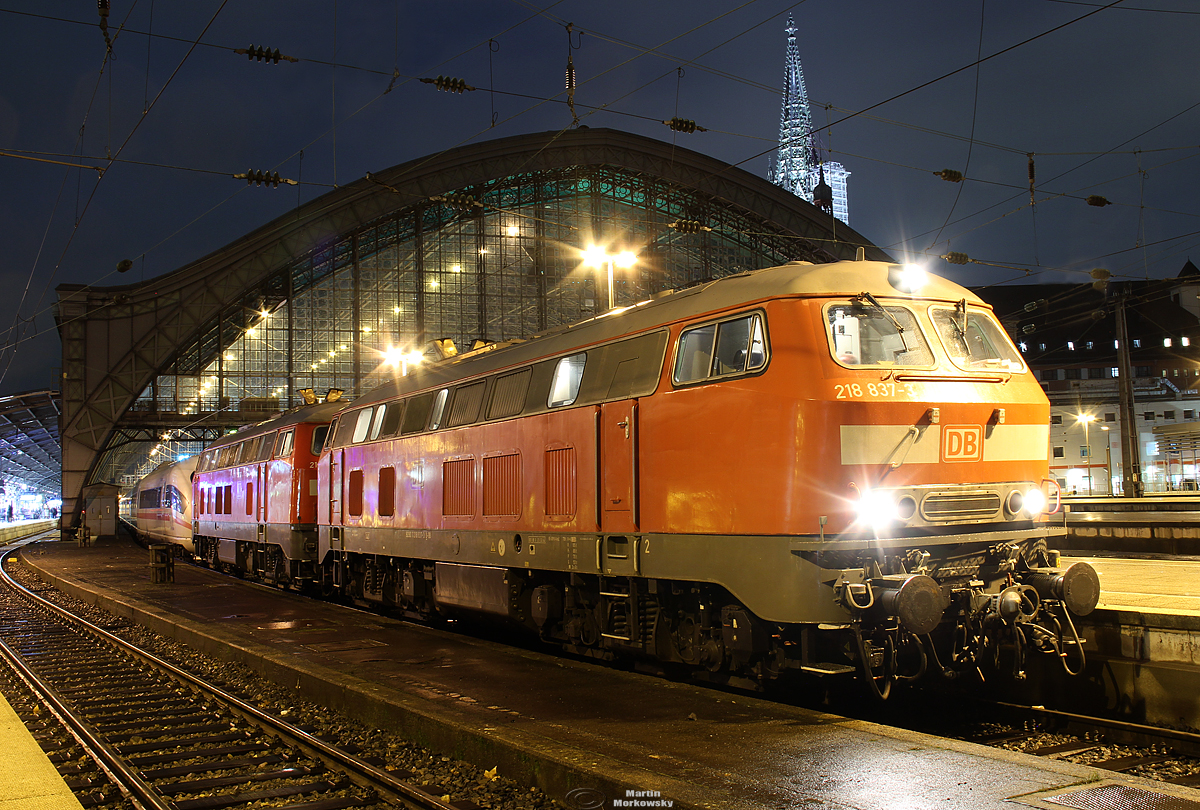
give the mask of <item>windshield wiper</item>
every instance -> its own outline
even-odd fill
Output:
[[[869,292],[863,291],[857,298],[864,299],[882,311],[887,318],[891,321],[900,337],[906,354],[913,351],[908,344],[904,334],[904,328],[893,314],[880,304],[874,296]]]

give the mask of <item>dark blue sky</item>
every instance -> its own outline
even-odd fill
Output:
[[[118,284],[166,273],[204,255],[341,183],[453,146],[515,134],[561,129],[572,123],[562,93],[570,21],[576,28],[577,104],[585,123],[672,140],[659,120],[681,115],[711,131],[677,136],[677,143],[765,175],[777,135],[787,13],[794,14],[815,123],[835,123],[822,139],[851,173],[848,204],[853,227],[899,257],[915,259],[959,250],[981,263],[956,268],[935,259],[931,268],[971,285],[1017,281],[1084,282],[1093,267],[1105,267],[1118,279],[1173,276],[1190,256],[1200,261],[1200,74],[1194,69],[1200,10],[1188,0],[1129,0],[1013,48],[1106,5],[1062,0],[933,0],[921,3],[763,0],[741,3],[514,0],[479,2],[164,2],[112,0],[113,59],[107,63],[95,2],[0,1],[0,222],[3,227],[0,394],[55,386],[60,350],[52,315],[55,287],[62,283]],[[229,176],[249,169],[275,170],[304,182],[299,187],[257,188]],[[410,77],[453,75],[483,89],[460,96],[443,93]],[[278,49],[300,61],[270,66],[231,52],[254,44]],[[849,115],[1009,48],[1013,49],[840,123]],[[933,175],[944,167],[963,171],[969,180],[958,186]],[[1030,208],[1027,153],[1034,153],[1037,205]],[[120,158],[103,175],[59,163],[106,166],[110,154]],[[1096,193],[1114,203],[1100,209],[1083,201]],[[134,260],[132,272],[116,274],[121,259]],[[386,95],[393,69],[402,75]]]

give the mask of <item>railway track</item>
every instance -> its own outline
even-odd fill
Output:
[[[86,807],[131,806],[152,810],[217,810],[262,805],[300,810],[400,807],[445,810],[467,810],[478,805],[433,796],[411,782],[271,714],[135,646],[102,627],[74,615],[17,582],[7,570],[9,551],[0,560],[0,654],[6,665],[2,680],[10,701]]]
[[[1200,787],[1200,733],[1164,728],[1037,707],[997,703],[997,709],[1011,714],[1014,719],[986,724],[973,733],[961,736],[970,741],[1038,756],[1066,760],[1117,773],[1123,773],[1187,787]]]

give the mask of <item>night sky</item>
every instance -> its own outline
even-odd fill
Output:
[[[583,125],[621,129],[676,143],[765,176],[778,133],[788,12],[794,14],[807,86],[823,145],[849,170],[850,224],[902,260],[933,259],[930,268],[965,284],[1085,282],[1098,266],[1118,279],[1174,276],[1189,257],[1200,262],[1200,72],[1196,68],[1200,10],[1189,0],[1134,0],[1113,4],[1051,0],[890,2],[847,0],[720,2],[492,0],[488,2],[179,2],[111,0],[109,61],[96,2],[0,1],[0,218],[5,248],[0,254],[0,394],[56,387],[61,352],[53,320],[54,288],[63,283],[126,284],[173,271],[335,187],[415,158],[472,142],[572,126],[562,86],[569,51],[577,71],[576,107]],[[277,171],[300,186],[250,187],[231,176],[249,170]],[[461,78],[479,90],[455,96],[414,80],[442,74]],[[298,60],[264,64],[233,52],[255,44]],[[675,135],[660,122],[675,116],[693,119],[708,132]],[[953,267],[935,257],[948,251],[967,253],[976,263]],[[948,183],[933,173],[949,168],[966,174],[963,184]],[[1030,207],[1029,153],[1034,153],[1036,205]],[[1105,208],[1087,205],[1090,194],[1108,198]]]

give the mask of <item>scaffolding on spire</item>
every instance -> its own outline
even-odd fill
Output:
[[[810,203],[814,203],[814,190],[819,184],[827,183],[832,192],[832,215],[848,225],[847,179],[850,173],[839,162],[821,161],[819,146],[814,135],[810,110],[795,34],[797,29],[789,13],[786,29],[788,40],[781,111],[779,145],[773,167],[768,179]]]

